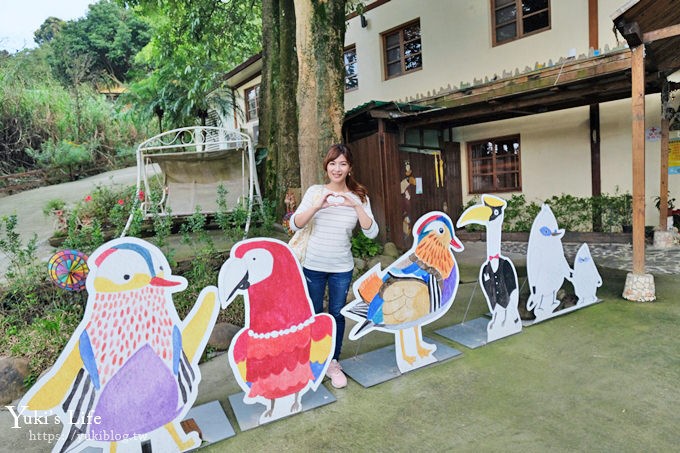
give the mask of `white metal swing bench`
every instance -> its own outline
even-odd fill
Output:
[[[143,142],[137,147],[137,179],[135,203],[121,236],[125,236],[137,211],[141,210],[144,219],[157,215],[186,216],[196,213],[213,214],[218,212],[218,189],[221,185],[226,189],[225,202],[228,211],[240,206],[248,211],[243,235],[248,233],[252,216],[253,204],[258,203],[263,210],[261,195],[256,173],[254,153],[250,137],[242,132],[216,127],[195,126],[166,131]]]

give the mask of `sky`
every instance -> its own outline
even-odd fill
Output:
[[[6,50],[11,53],[27,48],[37,47],[33,39],[33,34],[48,17],[54,16],[65,21],[86,16],[89,4],[96,3],[96,0],[0,0],[0,50]]]

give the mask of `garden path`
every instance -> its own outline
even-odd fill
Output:
[[[76,181],[61,184],[42,187],[0,198],[0,217],[16,214],[18,222],[17,229],[25,245],[36,234],[38,247],[37,254],[39,259],[46,260],[54,253],[54,249],[47,240],[53,235],[55,228],[54,219],[43,215],[43,209],[48,201],[55,199],[61,199],[69,205],[73,205],[99,186],[128,186],[136,183],[136,166],[123,169],[114,170]],[[6,261],[0,251],[0,280],[4,280]]]

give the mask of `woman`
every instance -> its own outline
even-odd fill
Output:
[[[374,239],[378,233],[378,227],[372,214],[366,188],[355,180],[352,175],[352,155],[348,147],[341,144],[335,144],[330,147],[323,163],[329,182],[324,185],[314,185],[307,190],[297,210],[290,218],[290,226],[293,231],[299,230],[312,221],[313,227],[302,266],[316,314],[323,311],[323,299],[327,285],[329,297],[329,313],[334,317],[336,324],[336,341],[334,354],[327,372],[332,384],[336,388],[346,387],[347,380],[338,361],[341,350],[345,326],[345,318],[340,312],[346,301],[354,266],[354,262],[351,250],[351,240],[352,232],[358,222],[364,235]]]

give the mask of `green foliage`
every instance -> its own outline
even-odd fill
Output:
[[[67,341],[81,317],[84,300],[82,293],[71,293],[59,289],[48,280],[48,274],[44,263],[40,263],[36,255],[36,236],[24,244],[16,230],[17,220],[16,216],[1,218],[3,234],[0,238],[0,250],[8,261],[5,286],[0,291],[0,355],[19,355],[28,357],[30,371],[29,382],[35,379],[47,366],[51,365]]]
[[[576,197],[566,194],[562,194],[545,200],[545,203],[549,205],[555,216],[559,227],[569,231],[592,231],[592,199],[589,197]]]
[[[47,49],[38,48],[0,59],[0,125],[0,172],[11,173],[37,168],[36,160],[25,150],[32,149],[35,156],[67,152],[70,142],[89,151],[91,156],[88,166],[103,166],[114,167],[131,161],[129,157],[119,155],[119,149],[129,150],[143,136],[148,135],[146,123],[140,123],[129,113],[117,110],[117,105],[109,101],[89,86],[81,84],[76,92],[63,87],[53,77],[47,62]]]
[[[603,194],[597,197],[577,197],[567,194],[555,195],[543,201],[549,205],[556,218],[559,227],[569,231],[594,231],[594,225],[598,225],[598,222],[593,222],[594,216],[601,216],[601,229],[605,232],[621,232],[623,225],[630,225],[632,220],[632,196],[628,193],[620,193],[618,187],[614,194]],[[534,201],[527,201],[523,194],[514,194],[506,200],[507,204],[504,213],[503,231],[510,232],[529,232],[535,218],[539,213],[542,203]],[[465,231],[484,231],[483,225],[470,224],[465,227]],[[463,210],[479,203],[479,197],[474,197],[464,205]]]
[[[54,16],[50,16],[42,23],[38,30],[34,31],[34,41],[39,45],[51,42],[61,31],[66,22]]]
[[[514,194],[507,200],[507,205],[505,210],[503,230],[510,232],[515,232],[530,231],[534,219],[540,210],[540,206],[534,202],[528,203],[524,195],[522,194]]]
[[[43,215],[48,216],[53,215],[55,211],[60,211],[65,209],[66,205],[65,201],[60,199],[50,199],[45,205],[43,209]]]
[[[261,46],[261,2],[250,0],[233,0],[226,2],[218,0],[120,0],[119,3],[132,6],[152,24],[153,34],[150,44],[138,57],[139,62],[147,68],[146,76],[131,84],[128,97],[135,100],[134,107],[146,118],[156,116],[161,124],[165,120],[166,129],[199,122],[205,124],[209,108],[224,110],[231,107],[231,98],[228,90],[218,90],[224,74],[260,50]]]
[[[88,148],[80,144],[65,140],[55,142],[49,140],[44,142],[40,151],[36,151],[32,149],[27,149],[26,152],[30,156],[43,168],[59,170],[73,179],[76,168],[82,167],[92,161],[92,153]]]
[[[613,194],[603,194],[594,200],[594,210],[601,213],[602,219],[602,229],[606,232],[621,232],[624,226],[628,226],[632,225],[632,195],[629,193],[620,193],[618,186]]]
[[[150,35],[148,26],[133,10],[120,7],[114,2],[107,0],[102,0],[89,6],[89,10],[85,17],[63,24],[50,42],[51,51],[50,62],[56,76],[69,86],[73,80],[73,70],[78,58],[88,61],[83,77],[88,78],[107,75],[107,79],[126,81],[135,56],[149,41]]]
[[[366,258],[375,256],[381,253],[383,248],[379,242],[373,239],[368,238],[362,232],[358,232],[351,237],[351,249],[353,257],[362,258]]]
[[[5,255],[7,262],[7,268],[5,276],[19,291],[23,287],[29,286],[34,282],[41,271],[37,264],[37,236],[35,235],[25,244],[16,228],[18,220],[16,215],[2,217],[0,220],[0,230],[4,230],[3,237],[0,237],[0,251]]]

